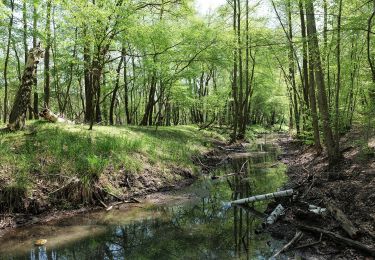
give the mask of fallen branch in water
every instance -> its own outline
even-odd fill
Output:
[[[254,202],[259,201],[276,198],[281,197],[283,197],[292,196],[294,192],[293,189],[289,189],[289,190],[282,191],[266,194],[253,196],[248,198],[245,198],[237,200],[231,202],[232,205],[236,204],[240,204]]]
[[[302,238],[303,234],[301,231],[298,231],[290,242],[289,242],[275,254],[270,258],[275,258],[283,252],[287,250],[295,243]]]

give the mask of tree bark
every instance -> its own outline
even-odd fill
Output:
[[[291,5],[290,0],[288,0],[287,3],[288,22],[288,26],[289,56],[288,54],[289,60],[289,74],[290,82],[292,86],[293,94],[293,98],[294,102],[293,103],[294,113],[295,123],[297,134],[298,137],[300,134],[300,116],[298,104],[299,99],[298,101],[297,94],[298,96],[295,77],[295,66],[294,57],[293,42],[292,44],[293,38],[292,24],[291,13]]]
[[[238,111],[239,113],[238,104],[238,96],[237,75],[238,71],[237,66],[237,59],[238,47],[234,45],[233,56],[233,79],[232,86],[233,108],[233,121],[232,123],[233,127],[233,131],[231,135],[231,142],[232,142],[236,141],[237,137],[238,123]],[[233,29],[235,37],[237,37],[237,0],[233,0]]]
[[[116,71],[117,73],[115,87],[112,94],[111,105],[110,103],[109,121],[110,125],[114,125],[114,111],[117,95],[118,89],[119,91],[120,74],[122,65],[126,57],[125,56],[125,48],[122,48],[121,54],[121,58]]]
[[[47,3],[46,25],[46,30],[45,28],[46,34],[46,44],[44,60],[44,106],[45,108],[49,108],[50,104],[50,58],[51,38],[51,12],[52,0],[48,0]]]
[[[375,15],[375,0],[373,0],[373,10],[371,15],[368,20],[367,35],[367,57],[371,72],[371,77],[373,85],[375,85],[375,68],[373,55],[371,51],[371,31],[373,22]],[[372,87],[369,92],[370,92],[370,96],[372,100],[375,100],[375,87]]]
[[[239,87],[238,108],[238,114],[239,112],[238,119],[239,131],[237,136],[236,138],[240,140],[245,138],[245,132],[241,131],[242,130],[246,130],[246,128],[243,128],[244,120],[244,110],[245,104],[244,106],[243,79],[243,66],[242,51],[241,30],[241,2],[242,1],[238,0],[238,11],[237,16],[238,14],[237,23],[237,33],[238,55],[238,62],[239,68],[238,66],[239,74]]]
[[[10,46],[11,42],[12,32],[14,17],[14,0],[11,0],[10,3],[11,13],[8,28],[8,35],[6,51],[4,67],[3,76],[4,74],[4,113],[3,117],[4,123],[6,123],[8,115],[8,67],[10,51]]]
[[[34,0],[33,3],[33,48],[36,48],[37,46],[37,23],[38,19],[37,12],[37,0]],[[37,77],[34,77],[34,83],[33,81],[34,89],[33,108],[34,118],[37,119],[38,119],[39,115],[39,105],[38,107],[39,99],[37,87]],[[34,69],[36,70],[35,72],[37,75],[37,68]]]
[[[10,116],[8,127],[11,130],[18,130],[23,129],[25,125],[26,115],[27,108],[30,102],[30,97],[33,83],[36,76],[36,67],[39,62],[43,56],[43,50],[38,46],[29,51],[28,59],[23,75],[21,85],[16,95]]]
[[[339,149],[340,134],[339,123],[340,119],[339,112],[340,99],[341,79],[341,24],[342,4],[342,0],[339,0],[339,10],[337,19],[337,44],[336,48],[337,68],[337,83],[336,87],[335,108],[335,116],[334,129],[335,127],[334,133],[335,149],[338,153]]]
[[[306,0],[307,24],[307,28],[308,40],[309,52],[311,52],[315,75],[315,79],[318,90],[318,101],[319,109],[322,120],[323,127],[324,141],[327,151],[330,164],[331,166],[337,162],[339,155],[336,149],[331,126],[329,110],[328,105],[323,71],[321,63],[320,53],[316,27],[315,16],[314,11],[313,0]]]
[[[309,103],[309,88],[308,67],[307,47],[306,30],[305,17],[304,10],[302,0],[299,0],[299,7],[300,13],[301,27],[302,43],[303,63],[303,91],[304,101],[307,109],[309,109],[310,108]]]

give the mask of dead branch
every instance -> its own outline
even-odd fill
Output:
[[[275,254],[271,257],[274,258],[275,258],[283,252],[289,249],[291,246],[302,238],[303,234],[301,231],[298,231],[290,242],[289,242]]]
[[[365,252],[371,255],[371,256],[375,256],[375,249],[369,247],[357,241],[347,238],[341,236],[335,233],[319,228],[316,227],[299,224],[298,227],[299,228],[303,230],[305,230],[316,233],[320,233],[324,234],[328,236],[337,242],[359,250],[363,252]]]

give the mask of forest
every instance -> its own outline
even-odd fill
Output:
[[[374,171],[375,155],[375,0],[215,0],[2,0],[0,4],[0,244],[3,235],[13,231],[25,238],[27,233],[17,230],[22,227],[43,237],[49,236],[34,225],[47,223],[51,212],[58,212],[54,220],[76,215],[85,208],[90,212],[99,208],[112,212],[114,207],[125,207],[124,214],[135,204],[167,204],[169,209],[150,224],[139,214],[131,224],[121,222],[122,237],[113,238],[119,231],[112,221],[108,232],[97,237],[99,243],[115,243],[99,249],[92,259],[121,259],[126,256],[136,259],[222,258],[251,259],[261,256],[276,258],[290,251],[307,259],[322,255],[326,258],[355,259],[375,255]],[[203,215],[212,206],[210,215],[196,216],[196,209],[175,212],[173,201],[177,198],[161,199],[154,194],[178,190],[188,194],[190,185],[211,196],[202,198]],[[249,221],[257,210],[254,225],[275,211],[279,204],[286,212],[275,225],[266,225],[262,232],[276,241],[291,241],[283,247],[276,244],[265,250],[263,238],[252,238],[258,231]],[[202,225],[191,231],[196,238],[211,231],[217,240],[226,233],[216,234],[212,225],[223,223],[223,231],[235,236],[220,251],[205,238],[200,246],[183,235],[195,224],[194,215]],[[67,259],[83,259],[92,253],[86,252],[75,258],[74,248],[51,242],[49,249],[36,248],[48,258],[55,254]],[[152,234],[136,233],[144,228],[176,239],[175,248],[162,242],[152,243]],[[237,200],[272,192],[271,203],[256,202],[234,205]],[[153,250],[147,253],[135,249],[127,239],[137,234],[142,246],[151,245]],[[0,259],[18,259],[16,250],[10,252],[0,246]],[[293,199],[278,198],[278,192],[293,189]],[[232,201],[233,211],[225,207],[220,209],[220,201]],[[95,243],[81,240],[79,246],[94,248]],[[323,214],[311,211],[310,206],[330,212]],[[19,252],[31,257],[28,247]],[[210,181],[202,191],[197,185]]]

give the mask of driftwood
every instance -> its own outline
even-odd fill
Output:
[[[298,228],[316,233],[321,233],[328,236],[334,240],[338,242],[367,253],[374,257],[375,257],[375,249],[369,247],[357,241],[347,238],[341,236],[335,233],[319,228],[311,226],[303,225],[298,225]]]
[[[299,240],[302,238],[303,234],[301,231],[298,231],[290,242],[289,242],[284,246],[275,254],[270,258],[275,258],[283,252],[286,251],[294,244]]]
[[[276,222],[276,221],[280,216],[284,214],[285,210],[285,209],[280,203],[272,212],[268,217],[266,220],[265,225],[270,225]]]
[[[328,210],[339,223],[340,225],[346,232],[351,238],[356,238],[358,235],[358,230],[347,217],[343,212],[343,211],[333,204],[333,202],[327,200],[326,202],[325,200],[325,204]]]
[[[237,200],[231,202],[232,205],[236,204],[240,204],[253,202],[266,200],[269,199],[281,197],[292,196],[294,192],[293,189],[290,189],[288,190],[277,192],[266,194],[253,196],[248,198],[245,198]]]
[[[59,123],[64,123],[73,124],[75,123],[71,121],[61,117],[55,114],[50,110],[48,108],[44,108],[39,114],[39,116],[50,122],[54,123],[58,122]]]

